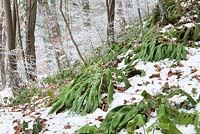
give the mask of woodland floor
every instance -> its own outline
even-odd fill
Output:
[[[183,60],[177,63],[171,60],[166,59],[162,61],[156,62],[147,62],[139,61],[136,66],[137,69],[143,69],[147,74],[143,77],[138,75],[128,79],[132,86],[126,91],[115,90],[114,99],[109,108],[110,109],[120,105],[133,103],[141,101],[143,97],[140,94],[144,89],[152,95],[156,95],[163,87],[168,86],[175,86],[179,87],[191,95],[195,100],[200,94],[200,48],[188,48],[187,51],[188,51],[187,60]],[[30,105],[29,103],[12,107],[6,107],[0,109],[0,130],[1,134],[11,134],[15,133],[18,134],[23,127],[22,125],[23,121],[27,121],[30,130],[39,116],[43,129],[41,133],[46,134],[72,134],[78,129],[82,126],[86,124],[92,124],[99,125],[107,113],[98,108],[94,113],[83,116],[78,115],[74,114],[69,114],[66,112],[55,114],[48,115],[50,108],[45,107],[49,100],[49,97],[41,98],[36,96],[32,98]],[[184,134],[195,134],[194,126],[190,125],[186,127],[184,126],[177,126],[182,132]],[[176,96],[169,100],[173,103],[179,103],[183,102],[187,98],[176,95]],[[189,110],[188,113],[196,110],[200,112],[200,103],[194,108]],[[152,119],[149,121],[151,122],[155,121],[156,117],[152,114]],[[124,61],[117,66],[120,68],[124,66]],[[124,86],[123,83],[117,85],[118,89]],[[141,128],[136,131],[139,132],[143,132],[143,128]],[[148,127],[151,123],[147,123],[145,127]],[[195,92],[191,90],[195,88]],[[120,133],[126,133],[121,131]],[[156,133],[160,133],[159,131]]]

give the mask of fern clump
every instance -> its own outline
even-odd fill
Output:
[[[162,36],[157,36],[156,38],[143,43],[142,44],[140,48],[134,58],[135,59],[140,59],[146,61],[157,61],[162,60],[166,58],[174,59],[177,60],[177,61],[186,59],[186,55],[187,53],[185,48],[183,44],[179,43],[176,43],[167,38],[165,38]]]
[[[103,69],[99,67],[95,68],[96,67],[92,66],[82,71],[85,71],[77,76],[73,83],[66,87],[65,88],[61,93],[51,110],[50,113],[58,112],[61,110],[69,109],[79,114],[84,114],[94,112],[97,108],[101,108],[103,105],[103,103],[108,106],[111,102],[113,98],[113,80],[117,81],[118,82],[124,82],[127,89],[131,86],[125,75],[119,70],[114,68],[104,69]],[[107,94],[106,100],[104,103],[102,100],[102,94]],[[115,77],[111,74],[114,73]]]
[[[125,105],[120,106],[116,107],[109,112],[98,129],[96,126],[91,126],[87,125],[83,126],[80,130],[77,131],[77,133],[87,133],[94,134],[98,133],[109,134],[115,134],[121,130],[121,129],[125,128],[127,132],[131,134],[134,133],[137,128],[144,126],[149,119],[151,113],[156,112],[157,114],[157,121],[152,124],[151,126],[146,129],[147,132],[151,132],[155,129],[159,129],[162,133],[167,134],[181,134],[181,131],[175,126],[178,125],[195,125],[196,130],[198,133],[200,123],[199,118],[199,114],[197,113],[190,113],[182,112],[178,111],[177,107],[169,103],[168,99],[172,97],[178,93],[182,95],[182,96],[186,96],[188,101],[188,105],[191,105],[190,104],[195,106],[197,103],[191,96],[182,90],[181,89],[177,89],[171,92],[171,94],[166,96],[162,94],[153,97],[148,93],[145,91],[141,94],[144,98],[142,101],[137,104]]]

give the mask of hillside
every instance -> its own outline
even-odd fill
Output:
[[[144,18],[144,25],[141,27],[139,22],[134,22],[132,25],[126,26],[125,34],[119,34],[118,40],[125,40],[121,42],[116,42],[111,45],[101,57],[96,57],[79,69],[77,74],[73,74],[70,70],[66,70],[43,80],[40,84],[45,87],[40,93],[31,88],[31,92],[24,89],[18,102],[12,100],[10,106],[4,107],[0,110],[0,133],[5,134],[18,134],[22,133],[47,134],[121,134],[147,134],[200,134],[200,37],[200,1],[196,0],[192,2],[182,2],[182,12],[178,15],[175,3],[168,4],[168,24],[161,24],[159,19],[157,19],[157,11],[153,12],[148,18]],[[47,93],[43,96],[43,90]],[[24,99],[31,99],[26,101]]]

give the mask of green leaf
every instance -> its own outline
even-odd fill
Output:
[[[76,133],[77,134],[97,134],[98,132],[98,130],[96,126],[92,126],[86,125],[82,127],[81,126],[81,130],[80,128]]]
[[[134,133],[134,132],[136,128],[144,125],[146,121],[145,120],[145,116],[140,114],[137,114],[132,120],[128,122],[126,129],[126,132],[127,130],[128,134],[130,133],[130,134]]]

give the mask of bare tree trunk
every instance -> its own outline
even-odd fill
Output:
[[[8,54],[8,69],[9,83],[12,88],[16,88],[17,85],[18,87],[17,74],[16,76],[17,72],[16,57],[14,53],[13,55],[15,48],[15,42],[16,28],[15,30],[16,26],[16,22],[12,22],[16,20],[15,17],[14,13],[13,15],[13,19],[12,17],[11,7],[10,0],[4,0],[4,9],[6,21],[7,35],[7,47],[9,51],[12,54]],[[16,96],[16,91],[14,90],[13,91],[13,92]],[[15,10],[15,6],[13,6],[14,11]]]
[[[108,19],[107,34],[107,40],[110,45],[112,43],[115,42],[114,26],[115,12],[115,0],[106,0],[107,14]]]
[[[0,64],[1,62],[0,67],[0,76],[1,74],[0,82],[0,86],[4,86],[5,84],[5,70],[4,72],[5,66],[5,61],[4,63],[5,57],[5,44],[3,42],[3,19],[1,19],[0,22]],[[0,16],[2,18],[3,18],[1,14]]]
[[[166,2],[168,1],[164,0],[159,0],[159,4],[160,14],[160,24],[163,25],[167,24],[168,22],[167,15],[168,15],[166,7]]]
[[[27,59],[27,64],[31,66],[29,68],[28,66],[29,79],[33,81],[35,81],[37,76],[36,76],[35,72],[36,74],[36,60],[35,43],[35,27],[36,21],[37,5],[37,1],[35,0],[28,0],[27,3],[27,20],[26,25],[27,23],[26,29],[27,27],[26,36],[26,55],[28,56]]]
[[[62,7],[62,0],[60,0],[60,11],[63,18],[67,27],[69,34],[74,45],[77,51],[80,58],[84,64],[85,66],[86,64],[86,63],[83,57],[82,56],[82,55],[78,47],[78,45],[74,39],[70,26],[68,19],[66,18],[63,12]]]
[[[119,5],[118,11],[120,19],[120,25],[123,32],[125,30],[126,22],[124,14],[123,5],[123,1],[121,0],[119,0],[118,7]]]
[[[150,10],[149,3],[150,2],[146,1],[147,11],[147,16],[150,16]]]
[[[44,11],[42,11],[45,16],[45,20],[44,24],[46,29],[48,30],[48,34],[49,38],[50,41],[53,46],[52,46],[54,51],[54,55],[56,60],[57,66],[59,71],[63,70],[65,67],[69,67],[70,65],[70,63],[66,53],[65,50],[61,49],[58,48],[63,47],[62,37],[60,27],[58,23],[56,14],[56,10],[50,10],[53,9],[56,7],[56,3],[55,2],[51,2],[50,5],[47,2],[42,5],[44,7]],[[59,57],[63,56],[63,54],[65,58],[61,60],[60,62]]]
[[[179,0],[177,0],[177,13],[180,14],[182,10],[181,1]]]
[[[136,0],[137,4],[138,14],[140,22],[141,27],[143,27],[143,23],[140,9],[139,2],[140,1]]]
[[[16,10],[16,21],[17,25],[18,37],[18,42],[21,50],[22,58],[25,70],[26,77],[28,77],[28,73],[26,64],[25,53],[24,51],[22,42],[21,29],[19,17],[18,7],[18,3],[17,0],[15,4]]]
[[[84,26],[88,27],[89,25],[90,27],[90,22],[89,13],[90,5],[89,4],[89,0],[82,0],[83,12],[83,20]]]

